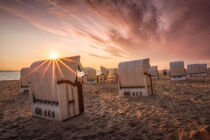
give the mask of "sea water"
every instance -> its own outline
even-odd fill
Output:
[[[0,71],[0,81],[7,80],[19,80],[20,78],[20,71]],[[84,75],[84,72],[79,72],[81,73],[78,73],[79,78],[80,77]],[[96,73],[98,75],[101,73],[100,70],[97,70]]]
[[[0,71],[0,81],[7,80],[19,80],[20,78],[20,71]]]

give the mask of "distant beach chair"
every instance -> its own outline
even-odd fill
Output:
[[[97,81],[96,70],[94,68],[86,67],[84,69],[83,67],[84,74],[83,78],[83,82],[94,83],[98,82]]]
[[[147,96],[153,94],[152,83],[152,79],[150,74],[149,73],[150,64],[149,63],[149,59],[141,59],[143,60],[138,60],[123,62],[120,63],[118,67],[119,81],[119,94],[123,96],[134,96],[132,97],[139,96]]]
[[[189,77],[198,76],[207,76],[208,74],[207,68],[207,64],[188,64],[187,67],[187,74]]]
[[[29,70],[30,76],[29,74],[30,88],[30,97],[32,104],[32,116],[38,117],[51,120],[57,120],[62,121],[80,114],[84,111],[83,98],[82,89],[82,85],[77,79],[77,71],[80,71],[82,67],[80,63],[80,56],[76,56],[74,57],[68,57],[59,59],[51,60],[40,61],[34,62],[31,66]]]
[[[116,82],[118,79],[118,73],[117,68],[106,68],[101,66],[101,74],[97,76],[98,78],[98,82]]]
[[[184,62],[182,61],[176,61],[174,62],[170,62],[170,74],[171,80],[186,80],[186,73],[184,67]]]
[[[109,68],[108,70],[107,81],[110,82],[116,82],[118,79],[118,72],[117,68]]]
[[[29,68],[22,68],[20,71],[20,82],[21,92],[29,92],[29,85],[28,74]]]
[[[97,82],[99,83],[103,83],[107,80],[107,76],[109,72],[108,69],[104,68],[106,67],[101,66],[100,68],[101,70],[101,74],[99,75],[97,75]]]
[[[151,75],[153,80],[158,80],[159,78],[158,70],[158,66],[151,66],[149,70],[149,71]]]
[[[210,75],[210,68],[208,68],[208,75]]]
[[[199,64],[200,77],[201,76],[207,76],[208,74],[207,64]]]

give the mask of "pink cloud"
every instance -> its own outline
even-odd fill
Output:
[[[10,12],[25,19],[38,28],[45,31],[61,36],[67,37],[72,34],[80,38],[84,38],[91,44],[107,52],[112,56],[123,57],[133,56],[138,57],[154,57],[163,58],[171,56],[189,59],[208,60],[210,59],[210,38],[210,19],[209,15],[210,11],[210,2],[207,0],[194,0],[190,1],[184,0],[162,0],[158,1],[148,0],[120,0],[116,1],[100,0],[86,0],[82,1],[76,0],[50,0],[46,1],[42,0],[28,1],[20,0],[16,2],[4,0],[0,2],[0,8]]]

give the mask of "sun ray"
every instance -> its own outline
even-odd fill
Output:
[[[76,73],[76,72],[63,62],[61,61],[63,60],[58,59],[58,61],[68,69],[74,73]]]
[[[55,75],[55,64],[54,60],[52,60],[53,64],[52,69],[52,93],[54,96],[54,89]]]
[[[64,78],[64,76],[59,64],[58,63],[57,59],[56,58],[55,62],[59,72],[62,78]]]
[[[36,67],[29,72],[28,75],[29,75],[38,69],[50,60],[46,60],[44,61]]]
[[[46,73],[49,68],[50,64],[51,66],[52,61],[50,60],[47,65],[47,66],[44,70],[41,76],[43,79],[44,74]]]
[[[74,63],[79,64],[78,62],[71,59],[65,58],[61,58],[64,60]]]

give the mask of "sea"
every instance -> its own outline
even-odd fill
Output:
[[[19,80],[20,78],[20,71],[0,71],[0,81],[9,80]],[[98,76],[100,74],[100,70],[98,70],[96,72]],[[80,74],[83,75],[85,74],[83,72],[79,74],[80,76]]]
[[[20,78],[20,71],[0,71],[0,81],[9,80],[19,80]]]

